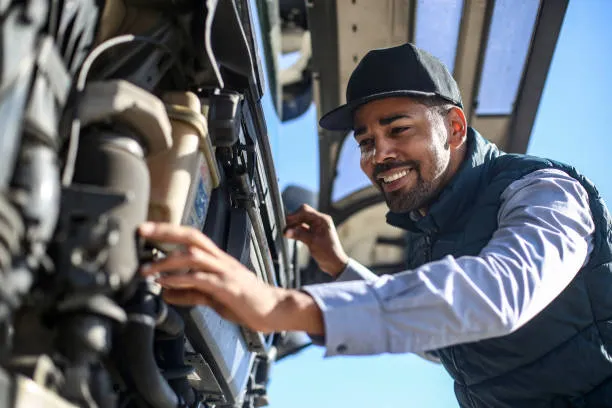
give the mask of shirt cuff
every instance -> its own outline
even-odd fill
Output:
[[[380,303],[369,283],[363,280],[343,282],[337,282],[304,286],[300,289],[311,295],[322,312],[325,330],[325,337],[326,357],[338,355],[362,355],[381,354],[388,350]]]
[[[336,278],[335,282],[343,282],[359,280],[364,280],[368,281],[377,279],[379,277],[367,268],[358,262],[351,258],[349,258],[348,262],[345,268]]]

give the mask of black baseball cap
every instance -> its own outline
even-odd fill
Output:
[[[456,82],[444,64],[438,59],[426,51],[418,48],[414,44],[407,43],[402,45],[393,47],[373,50],[368,52],[359,63],[351,75],[347,86],[346,95],[347,103],[327,113],[321,118],[319,123],[322,128],[330,130],[353,130],[353,112],[360,106],[371,101],[388,97],[409,96],[438,96],[459,107],[463,107],[460,93]]]

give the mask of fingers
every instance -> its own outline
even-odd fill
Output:
[[[164,293],[164,298],[175,304],[202,304],[207,305],[213,308],[224,317],[233,316],[229,307],[232,303],[236,304],[243,292],[234,285],[229,284],[215,275],[208,274],[204,272],[198,272],[192,274],[168,276],[159,279],[156,281],[165,288]],[[187,297],[182,299],[179,297],[184,295]]]
[[[298,225],[294,227],[287,228],[285,232],[285,236],[291,239],[299,240],[309,246],[313,239],[313,234],[309,227],[302,224],[303,225]]]
[[[192,249],[185,252],[175,252],[168,256],[154,263],[146,265],[141,268],[141,274],[146,276],[161,273],[173,272],[192,269],[205,270],[214,273],[219,273],[223,271],[220,258],[202,250]]]
[[[147,222],[140,225],[139,232],[142,237],[152,240],[167,243],[181,244],[187,246],[193,246],[198,247],[214,254],[220,251],[218,247],[207,237],[202,233],[193,227],[183,226],[167,223],[157,223]]]
[[[325,220],[325,214],[321,213],[317,211],[313,208],[308,205],[304,204],[297,211],[292,214],[287,215],[287,225],[290,227],[304,223],[310,224],[317,221]]]
[[[168,303],[181,306],[185,306],[200,305],[210,306],[211,303],[209,298],[205,295],[197,290],[189,289],[185,290],[177,289],[165,289],[162,294],[164,300]]]
[[[329,215],[318,212],[308,205],[303,205],[298,211],[293,214],[287,216],[287,226],[284,232],[286,237],[299,240],[310,246],[316,236],[322,238],[334,230],[333,221]]]
[[[187,290],[195,290],[205,295],[218,295],[224,290],[224,286],[220,278],[214,275],[204,272],[198,272],[180,275],[173,275],[162,277],[156,281],[166,289]]]

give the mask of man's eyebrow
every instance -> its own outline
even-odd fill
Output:
[[[402,119],[408,119],[412,118],[412,116],[408,114],[395,114],[390,116],[379,119],[380,126],[381,125],[388,125],[397,120]],[[366,128],[365,126],[361,126],[354,129],[354,136],[356,137],[366,132]]]
[[[354,137],[356,137],[366,132],[366,127],[365,126],[361,126],[359,127],[354,129]]]
[[[402,119],[408,119],[412,118],[412,116],[408,114],[397,114],[390,116],[381,118],[379,121],[380,125],[388,125],[397,120]]]

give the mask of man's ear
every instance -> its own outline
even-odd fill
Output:
[[[467,121],[464,112],[461,108],[457,107],[453,107],[448,113],[446,118],[448,122],[450,129],[449,137],[447,142],[450,147],[455,148],[459,147],[462,144],[466,137],[467,131]]]

